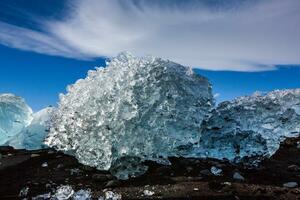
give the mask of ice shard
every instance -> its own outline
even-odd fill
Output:
[[[12,139],[7,142],[8,145],[13,147],[16,149],[25,149],[32,150],[44,148],[45,146],[44,142],[45,138],[49,131],[51,123],[51,117],[54,112],[55,108],[51,107],[47,107],[33,114],[33,118],[30,124],[24,128],[23,129],[19,134],[15,135]]]
[[[16,96],[12,94],[1,94],[0,97],[0,145],[2,145],[19,133],[22,129],[30,123],[32,119],[32,111],[30,107],[26,104],[24,99],[20,97]]]
[[[197,142],[200,138],[199,129],[204,117],[214,104],[210,84],[206,78],[194,73],[191,69],[163,59],[150,57],[144,58],[138,58],[127,53],[123,53],[111,60],[106,68],[98,68],[89,72],[86,78],[78,81],[73,85],[69,86],[67,94],[61,95],[58,109],[53,118],[53,125],[46,141],[48,145],[75,155],[80,162],[87,165],[96,167],[101,170],[109,170],[118,177],[123,179],[143,173],[146,169],[141,162],[148,160],[168,164],[168,156],[178,156],[180,147]]]
[[[193,156],[198,157],[211,157],[221,159],[225,158],[234,161],[241,161],[246,159],[250,162],[259,162],[262,157],[269,157],[275,153],[279,148],[280,142],[289,137],[297,137],[300,133],[300,89],[294,89],[292,90],[278,90],[265,94],[261,94],[257,93],[251,96],[241,97],[229,102],[224,102],[211,112],[210,116],[203,122],[201,130],[201,138],[197,148]]]

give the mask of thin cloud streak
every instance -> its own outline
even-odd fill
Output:
[[[169,59],[189,66],[213,70],[254,71],[275,70],[275,65],[286,64],[300,64],[300,30],[299,26],[300,18],[300,4],[298,0],[266,0],[248,1],[230,6],[218,5],[213,7],[196,0],[187,1],[184,5],[174,1],[166,1],[169,2],[142,0],[138,1],[130,0],[126,1],[116,0],[79,0],[72,3],[63,20],[59,21],[48,20],[40,23],[44,32],[39,32],[0,22],[0,43],[15,48],[46,54],[82,59],[92,59],[98,57],[113,57],[121,51],[129,51],[140,56],[153,55]]]

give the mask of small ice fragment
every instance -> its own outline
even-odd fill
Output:
[[[122,198],[121,194],[116,193],[112,191],[106,191],[105,194],[105,200],[121,200]]]
[[[90,200],[92,199],[91,195],[91,191],[92,190],[88,189],[85,190],[82,189],[74,193],[73,198],[73,200]]]
[[[286,182],[288,183],[284,183],[283,186],[289,188],[293,188],[298,187],[298,183],[296,182]]]
[[[210,168],[212,169],[210,170],[212,174],[214,174],[216,176],[220,176],[222,173],[222,169],[218,168],[214,166]]]
[[[29,187],[25,187],[21,189],[19,193],[19,197],[26,197],[27,196],[29,191]]]
[[[39,200],[50,199],[51,197],[51,193],[44,193],[46,194],[37,195],[39,196],[32,197],[32,200]]]
[[[73,188],[71,186],[67,185],[61,185],[63,186],[59,186],[56,191],[54,197],[58,200],[65,200],[69,199],[73,196],[74,192]]]
[[[146,196],[151,196],[155,194],[155,192],[153,191],[147,190],[147,189],[143,191],[143,194]]]

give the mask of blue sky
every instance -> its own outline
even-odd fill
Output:
[[[275,89],[295,88],[300,87],[300,36],[300,4],[298,0],[238,0],[189,0],[185,1],[169,0],[164,1],[156,0],[130,0],[126,1],[114,0],[76,0],[72,1],[60,0],[0,0],[0,93],[10,92],[24,97],[34,110],[38,110],[48,105],[55,105],[58,100],[58,93],[64,92],[67,85],[73,83],[79,78],[84,78],[88,70],[98,66],[104,66],[104,57],[111,57],[126,49],[139,56],[152,55],[170,59],[181,64],[194,67],[196,71],[209,78],[213,85],[214,93],[218,94],[218,101],[228,100],[238,96],[250,94],[256,91],[269,91]]]

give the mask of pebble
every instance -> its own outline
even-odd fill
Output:
[[[105,186],[106,187],[115,187],[119,185],[119,181],[117,180],[110,180],[112,181],[108,181]]]
[[[233,174],[233,179],[239,180],[240,181],[244,181],[245,179],[240,173],[236,172]]]
[[[205,170],[201,170],[200,173],[200,174],[208,176],[212,174],[211,173],[208,169],[203,169]]]
[[[31,158],[37,157],[41,155],[38,154],[31,154]]]
[[[64,165],[62,164],[58,164],[56,168],[59,169],[64,167]]]
[[[84,167],[83,165],[83,169],[86,171],[93,171],[95,168],[85,165]]]
[[[27,196],[29,191],[29,187],[25,187],[21,189],[19,193],[19,197],[26,197]]]
[[[52,150],[50,150],[49,149],[48,154],[54,154],[56,152]]]
[[[146,196],[152,196],[156,193],[152,191],[146,189],[146,190],[143,191],[143,194]]]
[[[230,186],[232,185],[231,182],[223,182],[223,185]]]
[[[80,175],[82,172],[80,169],[76,168],[72,169],[70,171],[71,176],[72,175]]]
[[[193,171],[193,167],[187,167],[186,169],[188,173],[191,173]]]
[[[48,163],[46,162],[45,162],[40,166],[44,167],[48,167]]]
[[[283,186],[289,188],[293,188],[298,187],[298,183],[296,182],[286,182],[288,183],[284,183]]]
[[[295,171],[300,171],[300,167],[296,165],[290,165],[289,167],[288,165],[288,169],[287,167],[288,171],[297,172]]]

